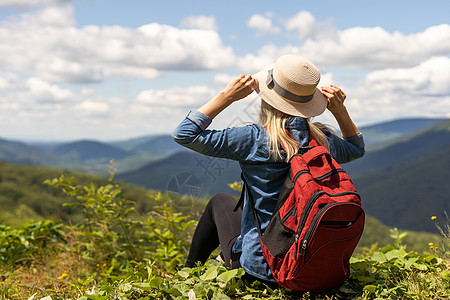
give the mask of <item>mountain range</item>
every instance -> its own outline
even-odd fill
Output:
[[[430,220],[431,215],[435,215],[442,220],[444,210],[449,211],[450,187],[447,182],[450,175],[449,153],[450,149],[450,120],[434,119],[403,119],[360,128],[366,140],[366,154],[362,159],[343,165],[349,173],[362,196],[364,206],[368,214],[380,220],[387,225],[408,229],[434,231],[434,225]],[[0,160],[35,165],[43,165],[76,170],[104,175],[108,163],[111,159],[115,159],[115,167],[119,170],[116,178],[148,188],[200,196],[209,195],[224,191],[234,193],[226,184],[238,181],[240,172],[238,163],[227,160],[207,157],[184,149],[173,141],[170,135],[157,135],[107,143],[87,140],[64,143],[30,143],[0,139]]]

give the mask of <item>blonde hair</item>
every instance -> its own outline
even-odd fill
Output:
[[[268,138],[270,154],[277,160],[281,160],[282,158],[280,146],[284,148],[287,154],[286,161],[287,163],[296,154],[300,148],[298,142],[289,135],[286,131],[286,123],[295,117],[287,114],[286,114],[274,108],[262,100],[258,123],[266,128],[268,134]],[[309,131],[309,132],[316,140],[319,144],[328,148],[328,141],[322,129],[327,128],[327,126],[318,122],[313,123],[308,119],[306,119]]]

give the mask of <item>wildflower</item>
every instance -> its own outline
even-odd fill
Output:
[[[431,219],[431,220],[435,220],[437,217],[436,216],[432,216]]]
[[[435,245],[431,242],[427,244],[430,246],[431,246]]]
[[[66,269],[61,276],[60,274],[59,278],[58,276],[57,278],[61,280],[68,276]]]

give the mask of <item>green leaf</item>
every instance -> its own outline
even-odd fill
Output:
[[[179,271],[178,270],[177,274],[182,277],[186,279],[187,278],[188,278],[190,274],[184,269],[183,269]]]
[[[390,251],[389,250],[386,254],[385,252],[386,259],[389,261],[390,260],[399,258],[399,250],[395,249],[394,249]]]
[[[363,291],[365,291],[372,294],[376,292],[377,288],[377,286],[373,285],[366,285],[365,287],[364,285]]]
[[[425,260],[426,262],[431,263],[436,263],[438,262],[436,256],[434,255],[430,255],[426,257]]]
[[[213,295],[212,300],[228,300],[231,298],[229,297],[220,290],[216,290]]]
[[[213,267],[208,268],[204,274],[200,276],[200,279],[206,281],[210,281],[216,278],[218,274],[217,266],[213,266]]]
[[[396,249],[397,248],[393,245],[389,245],[384,247],[380,249],[379,248],[379,252],[386,253],[392,250]]]
[[[234,278],[240,273],[239,270],[241,269],[232,269],[234,270],[227,271],[223,273],[218,276],[219,279],[225,281],[223,282],[227,282],[229,281],[233,278]]]
[[[132,285],[133,287],[141,289],[145,291],[149,291],[153,289],[153,288],[150,283],[146,282],[142,282],[144,283],[132,283]]]
[[[362,271],[367,269],[371,266],[367,263],[368,262],[363,261],[359,262],[351,263],[351,268],[356,271]]]
[[[440,277],[444,280],[450,280],[450,271],[448,270],[444,270],[440,272]]]
[[[386,262],[387,260],[385,254],[382,252],[376,251],[378,252],[376,252],[372,255],[372,259],[378,262]]]

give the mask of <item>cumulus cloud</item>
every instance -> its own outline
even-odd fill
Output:
[[[284,23],[286,29],[291,30],[295,30],[300,38],[306,38],[311,36],[314,34],[315,30],[316,21],[314,17],[310,12],[306,11],[301,11],[294,16],[288,19]]]
[[[3,6],[12,7],[18,9],[23,9],[34,6],[40,5],[44,5],[61,4],[71,3],[74,1],[72,0],[0,0],[0,7]]]
[[[281,55],[288,53],[298,54],[307,57],[319,66],[329,67],[336,66],[351,69],[363,69],[368,70],[390,68],[401,68],[415,66],[431,56],[448,55],[450,51],[450,24],[444,24],[432,26],[421,32],[406,34],[399,32],[389,32],[380,27],[352,27],[345,30],[340,30],[327,26],[319,26],[313,15],[307,11],[302,11],[283,22],[286,29],[296,31],[298,38],[302,39],[302,43],[295,43],[280,45],[269,44],[264,46],[256,53],[249,53],[238,59],[237,65],[243,72],[254,72],[277,59]],[[268,22],[270,19],[260,16]],[[269,31],[272,26],[266,25]]]
[[[110,107],[107,103],[90,100],[85,100],[76,106],[76,109],[80,112],[84,114],[91,115],[104,115],[108,113],[110,109]]]
[[[450,97],[450,59],[447,57],[433,57],[413,68],[387,69],[375,71],[367,75],[365,79],[365,84],[371,87],[371,89],[379,92],[388,91],[395,91],[402,94],[412,96],[435,96],[439,97],[444,96]]]
[[[147,105],[154,106],[184,107],[188,107],[195,108],[200,105],[204,103],[215,95],[216,91],[213,89],[206,86],[193,86],[185,88],[175,88],[164,90],[150,90],[142,91],[137,97],[137,102]]]
[[[50,82],[91,82],[102,81],[108,76],[115,75],[137,77],[152,79],[162,75],[165,70],[205,70],[222,68],[231,66],[235,59],[232,48],[224,46],[218,32],[201,29],[181,29],[171,26],[153,23],[136,28],[129,28],[118,26],[87,26],[77,29],[72,6],[46,6],[33,13],[22,13],[19,18],[8,19],[0,23],[0,37],[2,41],[0,48],[0,64],[3,68],[41,77]]]
[[[262,15],[256,14],[251,16],[249,20],[247,22],[247,26],[250,28],[257,30],[259,34],[266,35],[276,34],[281,32],[281,29],[278,27],[273,25],[272,20],[268,17]]]
[[[353,110],[359,122],[368,123],[379,122],[383,120],[390,120],[395,118],[417,116],[424,117],[450,117],[450,88],[448,84],[450,81],[450,58],[446,57],[433,57],[416,66],[409,68],[390,69],[374,71],[370,73],[362,80],[349,89],[349,103],[354,104]]]
[[[189,16],[183,19],[180,23],[181,28],[198,29],[211,30],[216,31],[217,27],[216,20],[214,16],[209,16],[200,15],[196,16]]]

